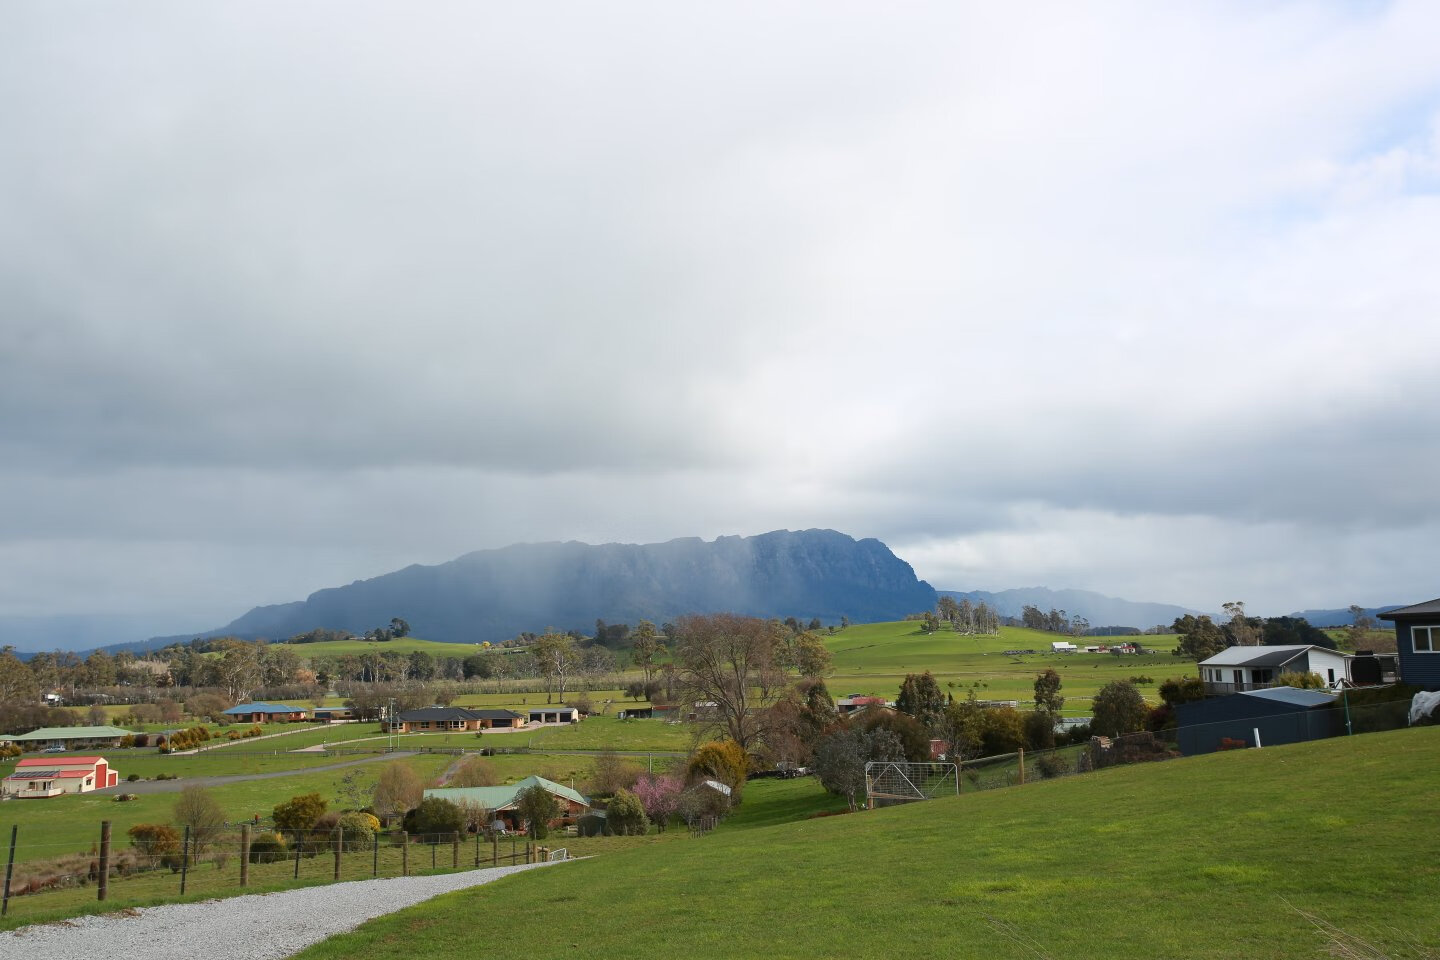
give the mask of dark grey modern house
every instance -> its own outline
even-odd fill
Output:
[[[1431,691],[1440,690],[1440,598],[1378,614],[1380,619],[1394,621],[1400,677],[1405,683]]]

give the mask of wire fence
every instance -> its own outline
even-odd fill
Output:
[[[1219,751],[1282,745],[1356,734],[1402,729],[1408,725],[1409,700],[1359,705],[1342,704],[1326,707],[1190,724],[1111,737],[1091,737],[1087,742],[1040,750],[1024,750],[963,761],[960,766],[960,793],[996,789],[1086,773],[1112,766],[1163,761]]]
[[[263,889],[528,863],[554,859],[557,852],[517,835],[475,833],[410,834],[402,831],[361,832],[255,829],[249,824],[212,833],[188,830],[133,837],[110,829],[109,821],[97,825],[91,849],[77,853],[73,842],[45,842],[37,827],[32,838],[15,825],[0,838],[0,856],[6,857],[0,899],[0,916],[20,918],[73,908],[85,901],[144,902],[188,897],[233,895],[247,888]]]

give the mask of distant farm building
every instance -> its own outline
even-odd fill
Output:
[[[111,769],[103,757],[77,757],[30,758],[19,761],[14,772],[0,781],[0,795],[23,799],[46,798],[68,794],[78,794],[116,785],[119,780],[118,773]]]
[[[529,722],[534,723],[548,724],[563,723],[577,723],[582,718],[579,710],[573,707],[555,707],[533,708],[529,710]]]
[[[851,694],[836,701],[836,710],[838,714],[846,715],[873,707],[884,707],[888,705],[885,697],[855,694]]]
[[[312,718],[315,722],[332,723],[348,721],[356,718],[355,709],[346,707],[321,707],[313,709]]]

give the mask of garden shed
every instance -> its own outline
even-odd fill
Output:
[[[1334,737],[1345,732],[1344,716],[1334,695],[1322,691],[1280,686],[1181,704],[1176,707],[1178,747],[1187,756],[1220,750],[1227,741],[1255,747],[1255,730],[1260,732],[1260,747]]]

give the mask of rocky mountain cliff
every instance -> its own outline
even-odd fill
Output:
[[[413,566],[346,586],[319,590],[303,601],[256,608],[212,634],[281,639],[321,626],[361,633],[399,616],[410,622],[414,635],[437,641],[462,642],[496,641],[549,626],[592,630],[596,619],[633,624],[643,618],[659,623],[684,614],[726,611],[765,617],[819,618],[829,625],[844,616],[858,622],[896,619],[935,606],[936,591],[877,539],[857,540],[832,530],[777,531],[751,537],[721,537],[710,543],[694,537],[647,545],[609,544],[594,546],[576,542],[527,544],[476,552],[436,566]]]

